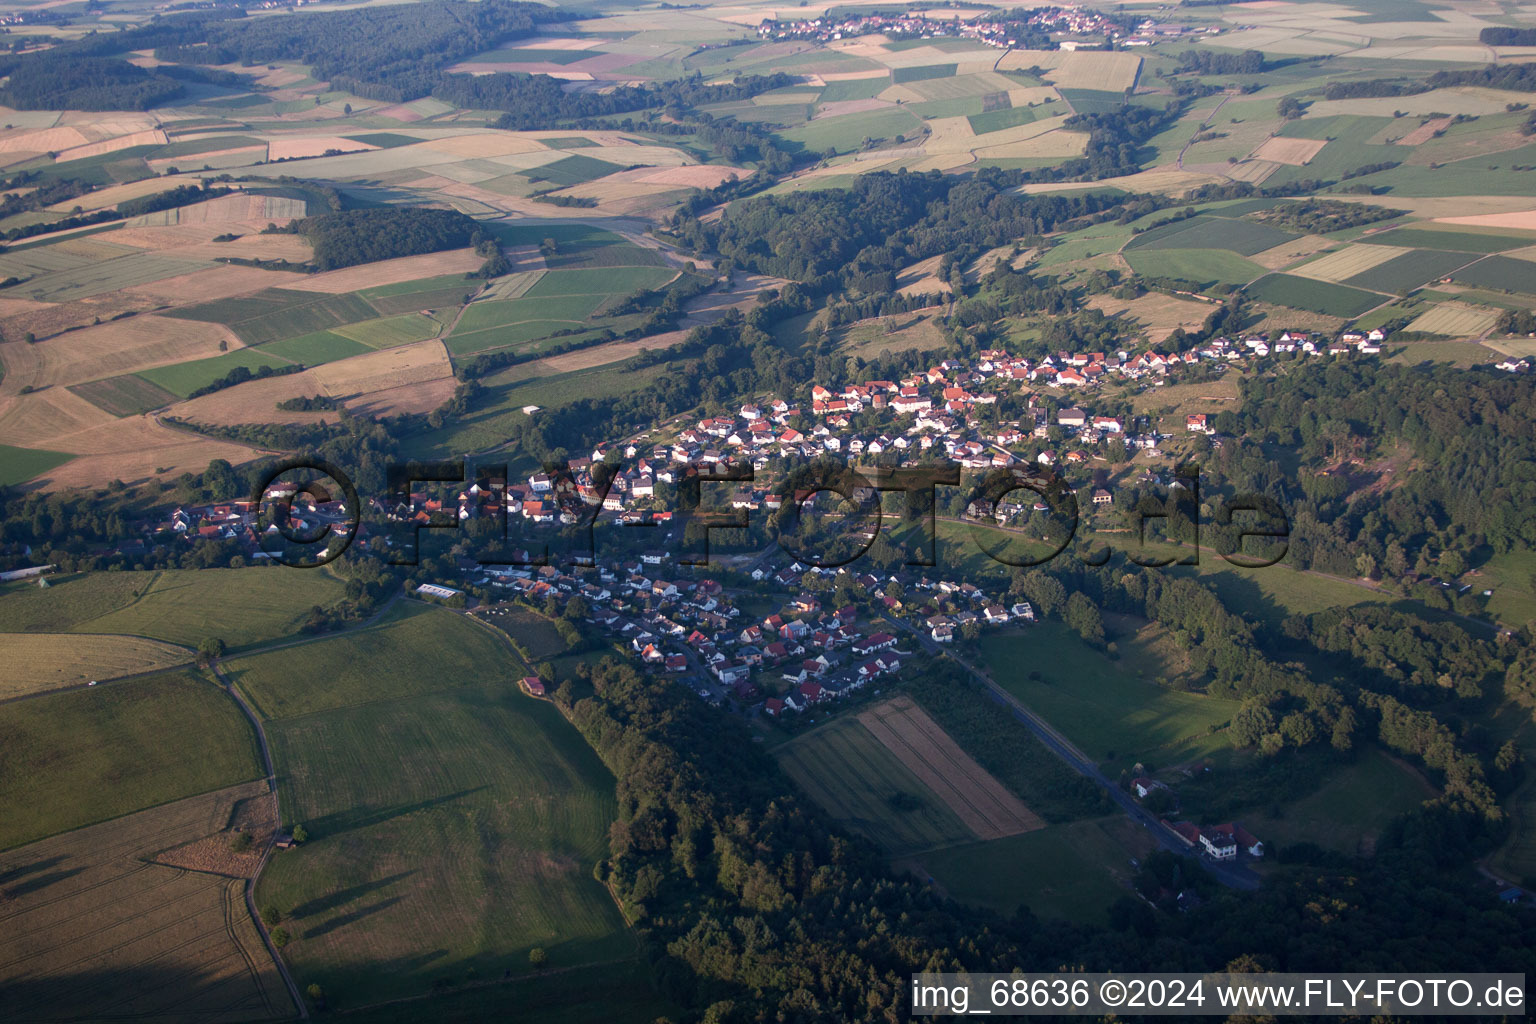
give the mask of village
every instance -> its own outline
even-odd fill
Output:
[[[758,27],[759,37],[776,40],[814,40],[822,43],[878,33],[894,39],[925,39],[952,38],[965,39],[1000,48],[1017,48],[1026,45],[1021,30],[1026,27],[1039,32],[1122,41],[1127,45],[1148,45],[1152,37],[1183,34],[1191,29],[1180,25],[1161,25],[1149,20],[1138,26],[1135,35],[1128,35],[1119,24],[1090,9],[1071,7],[1044,7],[1029,10],[1023,20],[941,18],[924,11],[911,11],[898,14],[848,14],[838,18],[823,17],[792,20],[765,19]],[[1059,44],[1062,49],[1076,49],[1078,44],[1070,40]]]

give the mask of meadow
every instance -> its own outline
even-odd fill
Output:
[[[1296,238],[1296,234],[1254,222],[1208,215],[1202,215],[1149,229],[1133,236],[1124,247],[1125,252],[1141,249],[1156,250],[1175,249],[1223,249],[1246,256],[1261,252]]]
[[[492,679],[512,679],[513,668],[498,669],[509,656],[493,634],[454,612],[417,602],[399,602],[378,621],[364,628],[222,663],[224,673],[264,718],[286,718]]]
[[[194,648],[206,637],[219,637],[230,651],[294,635],[314,606],[329,607],[345,595],[342,581],[321,571],[297,571],[274,567],[232,569],[172,570],[157,572],[91,573],[91,577],[122,577],[124,582],[110,585],[140,592],[138,599],[92,618],[76,622],[65,628],[80,632],[141,635]],[[55,594],[64,593],[63,602],[71,605],[69,587],[54,587],[27,596],[39,605],[47,605]],[[40,608],[33,615],[47,614]]]
[[[1107,924],[1109,906],[1129,891],[1124,883],[1133,871],[1125,833],[1128,823],[1118,817],[1051,826],[1046,829],[982,843],[967,844],[931,852],[921,857],[921,865],[953,899],[1011,916],[1021,905],[1040,917],[1077,923]]]
[[[514,684],[475,682],[447,692],[385,700],[277,721],[270,726],[287,822],[304,824],[311,838],[303,846],[273,858],[258,887],[259,902],[278,906],[294,939],[284,952],[301,986],[318,982],[336,1006],[350,1006],[429,992],[439,980],[461,980],[471,971],[489,979],[528,971],[530,949],[543,948],[553,968],[631,956],[636,948],[611,898],[591,872],[606,851],[608,826],[617,814],[611,776],[553,705],[520,695]],[[415,679],[421,689],[443,681]]]
[[[0,585],[0,632],[66,632],[129,604],[138,598],[159,575],[154,572],[93,572],[48,576],[48,587],[39,586],[36,580],[23,580]]]
[[[775,749],[774,755],[788,776],[832,817],[898,856],[975,840],[975,834],[947,807],[858,720],[845,716]]]
[[[1091,649],[1061,624],[1047,621],[1024,632],[992,633],[982,639],[982,659],[994,680],[1074,742],[1090,756],[1116,770],[1142,760],[1165,766],[1200,757],[1229,746],[1219,732],[1237,708],[1236,702],[1159,687],[1136,678],[1104,654]]]
[[[264,367],[274,369],[293,366],[295,361],[255,348],[235,350],[219,356],[140,371],[137,375],[154,387],[170,393],[180,398],[186,398],[193,392],[223,378],[238,367],[253,371]]]
[[[1266,274],[1264,268],[1226,249],[1197,248],[1193,249],[1154,249],[1132,250],[1124,254],[1127,263],[1135,273],[1151,277],[1175,278],[1206,285],[1213,283],[1244,284]]]
[[[249,724],[233,700],[200,672],[178,671],[0,705],[0,774],[12,779],[27,778],[27,786],[0,788],[0,850],[179,799],[261,776],[255,738]]]
[[[0,487],[7,487],[24,482],[64,464],[74,457],[70,454],[39,449],[32,449],[0,444]]]

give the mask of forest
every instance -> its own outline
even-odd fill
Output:
[[[479,244],[483,233],[474,220],[457,211],[402,207],[388,207],[340,211],[295,220],[273,233],[302,234],[313,246],[312,266],[319,271]]]
[[[117,58],[76,56],[65,52],[66,46],[34,55],[0,57],[0,75],[10,75],[0,93],[0,103],[22,110],[75,109],[94,111],[103,110],[146,110],[166,103],[181,95],[184,90],[182,83],[167,75],[142,68]]]

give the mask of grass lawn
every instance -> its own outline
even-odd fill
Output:
[[[1235,813],[1234,817],[1257,837],[1283,847],[1289,843],[1306,842],[1352,854],[1371,852],[1383,828],[1395,818],[1418,808],[1421,803],[1437,795],[1422,777],[1376,747],[1363,750],[1353,764],[1337,772],[1315,792],[1281,807],[1257,807]]]
[[[777,748],[773,754],[790,778],[832,817],[898,856],[974,840],[973,832],[855,718],[845,716]]]
[[[1134,677],[1131,666],[1113,661],[1086,645],[1060,622],[1044,622],[1021,632],[990,633],[981,640],[982,659],[995,680],[1112,772],[1142,760],[1168,766],[1228,747],[1225,737],[1208,730],[1225,725],[1237,707],[1237,702],[1161,688]]]
[[[34,581],[18,581],[0,585],[0,632],[65,632],[131,603],[154,581],[158,574],[153,572],[90,572],[46,577],[50,586],[43,588]]]
[[[261,776],[255,738],[246,719],[231,697],[199,673],[182,671],[0,705],[0,776],[9,781],[0,790],[0,848],[7,848],[96,822]]]
[[[193,647],[206,637],[221,637],[231,651],[256,644],[296,635],[299,627],[314,606],[328,607],[343,598],[344,586],[340,580],[321,571],[300,571],[266,567],[235,569],[170,570],[157,573],[137,572],[94,574],[150,581],[138,600],[95,618],[72,625],[72,631],[140,635]],[[38,596],[66,593],[69,588],[51,588]]]
[[[1109,906],[1128,891],[1117,877],[1130,878],[1130,854],[1115,834],[1124,821],[1118,817],[1051,826],[1045,829],[997,840],[954,847],[925,855],[920,861],[936,881],[956,900],[1010,915],[1022,904],[1038,916],[1105,925]]]
[[[0,444],[0,488],[18,484],[55,468],[74,458],[71,454],[38,449],[29,449]]]
[[[264,718],[284,718],[463,685],[479,681],[514,678],[522,670],[492,632],[451,611],[416,602],[398,602],[381,621],[360,630],[226,662],[223,670]]]
[[[629,957],[636,947],[606,889],[592,877],[595,863],[607,853],[607,828],[617,815],[612,776],[553,705],[521,695],[511,682],[474,684],[449,692],[376,702],[278,721],[270,727],[287,818],[305,824],[311,838],[302,848],[276,856],[261,879],[257,901],[279,907],[294,941],[283,951],[301,987],[317,982],[339,1006],[428,993],[439,980],[528,972],[530,948],[546,949],[551,968]]]

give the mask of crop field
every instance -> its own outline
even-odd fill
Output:
[[[1130,251],[1124,254],[1125,260],[1136,273],[1152,277],[1170,277],[1201,284],[1217,283],[1244,284],[1264,274],[1264,268],[1226,249],[1149,249]]]
[[[1030,123],[1049,114],[1043,108],[1019,107],[1006,107],[1000,109],[987,111],[983,113],[970,115],[968,119],[973,132],[978,136]]]
[[[304,823],[311,838],[303,847],[277,855],[260,880],[259,901],[280,907],[294,941],[283,951],[301,986],[318,982],[337,1006],[429,992],[435,980],[475,970],[488,979],[529,970],[529,949],[542,946],[555,968],[632,956],[634,945],[608,893],[593,877],[593,864],[607,853],[608,827],[615,817],[614,781],[579,735],[551,704],[522,696],[511,682],[487,682],[482,678],[454,691],[372,703],[277,721],[270,727],[288,821]],[[424,687],[443,680],[417,678]]]
[[[151,862],[158,852],[217,833],[231,819],[236,803],[266,793],[266,785],[255,783],[194,796],[58,836],[0,854],[0,990],[5,990],[8,1020],[76,1020],[149,1019],[177,1024],[230,1024],[291,1016],[293,1004],[246,908],[243,879],[178,869]]]
[[[140,414],[172,403],[181,397],[135,374],[130,374],[82,384],[70,385],[69,390],[109,413],[119,417]]]
[[[331,331],[319,331],[313,333],[268,343],[253,351],[293,363],[315,366],[371,351],[370,347]]]
[[[1175,763],[1227,747],[1225,738],[1208,730],[1224,725],[1238,706],[1236,702],[1162,688],[1132,677],[1058,623],[1041,623],[1025,634],[992,634],[982,640],[983,660],[995,680],[1094,758],[1112,766],[1127,766],[1141,759],[1163,765]]]
[[[893,754],[887,746],[856,719],[843,718],[776,749],[774,755],[795,784],[838,821],[898,855],[974,841],[975,833]]]
[[[1369,236],[1372,244],[1416,248],[1420,247],[1474,253],[1496,253],[1524,247],[1533,243],[1530,235],[1520,236],[1503,234],[1418,228],[1398,228]]]
[[[18,581],[0,585],[0,632],[66,632],[89,621],[132,603],[158,575],[152,572],[91,572],[48,576],[49,588],[39,587],[35,581]]]
[[[140,635],[195,648],[205,637],[221,637],[230,650],[294,635],[314,606],[328,607],[341,599],[345,588],[340,580],[321,571],[297,573],[277,568],[170,570],[155,572],[94,573],[87,577],[95,587],[96,577],[124,577],[124,581],[107,583],[118,601],[124,592],[140,591],[139,598],[95,617],[72,622],[63,628],[76,632]],[[46,605],[57,593],[66,604],[61,619],[95,596],[87,591],[71,601],[70,589],[80,584],[75,582],[24,596],[33,604],[24,608],[34,622],[47,613]]]
[[[1270,274],[1249,285],[1247,291],[1250,296],[1264,302],[1341,317],[1356,316],[1387,300],[1385,296],[1329,282],[1312,280],[1285,274]]]
[[[1463,268],[1451,276],[1456,283],[1516,293],[1536,292],[1536,263],[1523,259],[1495,255],[1484,258]]]
[[[450,317],[441,314],[430,315],[417,311],[337,327],[330,332],[373,349],[383,349],[434,338],[441,333]]]
[[[897,136],[912,136],[921,125],[920,120],[909,112],[897,108],[847,114],[836,117],[820,119],[777,133],[785,142],[798,145],[805,151],[821,153],[831,150],[841,154],[856,151],[863,145],[865,139],[881,139],[893,142]]]
[[[921,858],[922,865],[953,899],[1010,916],[1023,904],[1039,917],[1066,921],[1107,923],[1109,906],[1126,894],[1133,869],[1127,844],[1143,837],[1125,835],[1129,824],[1118,817],[1053,826],[1018,836],[935,851]]]
[[[224,377],[238,366],[254,371],[261,367],[277,368],[293,365],[293,361],[261,350],[252,348],[236,350],[216,357],[140,371],[139,376],[153,386],[169,392],[180,398],[186,398],[194,391]]]
[[[1260,252],[1294,239],[1297,235],[1262,224],[1205,215],[1164,225],[1135,235],[1124,247],[1127,252],[1139,249],[1161,250],[1168,249],[1224,249],[1246,256]]]
[[[8,779],[26,779],[28,784],[0,789],[0,850],[164,803],[261,776],[254,735],[234,700],[200,673],[179,671],[0,705],[0,766]]]
[[[7,654],[0,666],[0,700],[124,676],[154,671],[190,662],[193,656],[188,650],[140,637],[104,635],[73,635],[46,633],[0,633],[0,644]]]
[[[1343,283],[1349,286],[1404,295],[1417,288],[1446,276],[1478,257],[1471,254],[1427,249],[1413,249],[1346,279]]]
[[[1499,315],[1499,311],[1483,307],[1472,306],[1457,302],[1442,302],[1413,320],[1408,326],[1407,330],[1456,337],[1476,337],[1492,329]]]
[[[162,315],[224,324],[250,346],[297,336],[346,324],[378,318],[379,312],[358,296],[349,293],[331,294],[276,288],[271,288],[240,298],[223,299],[168,311]]]
[[[1397,247],[1363,244],[1353,244],[1336,251],[1287,270],[1292,275],[1339,283],[1403,255]]]
[[[38,449],[32,449],[0,444],[0,486],[9,486],[21,483],[62,465],[74,458],[70,454]]]
[[[638,291],[658,288],[676,276],[676,272],[665,268],[644,266],[630,266],[599,269],[552,270],[542,275],[524,294],[529,299],[554,296],[595,295],[625,295]]]
[[[506,661],[508,653],[491,632],[450,611],[410,601],[391,610],[382,621],[359,630],[225,662],[224,673],[264,718],[286,718],[497,678],[512,676],[511,668],[498,673],[493,667]]]

